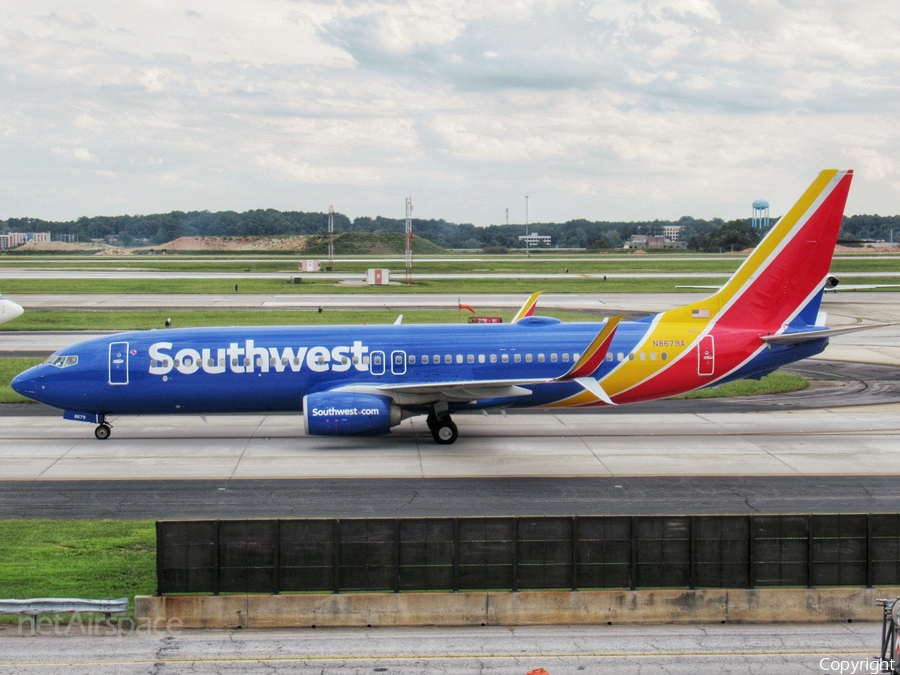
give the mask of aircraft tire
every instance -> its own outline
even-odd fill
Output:
[[[448,445],[454,443],[458,437],[458,428],[449,416],[442,419],[437,420],[432,430],[433,438],[437,444]]]
[[[111,432],[111,427],[106,424],[101,424],[95,428],[95,437],[99,440],[106,440],[110,436]]]
[[[434,432],[435,425],[437,421],[437,416],[433,413],[429,413],[426,418],[426,423],[430,431]]]

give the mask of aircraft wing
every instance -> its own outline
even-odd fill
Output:
[[[889,323],[879,324],[858,325],[836,328],[829,328],[816,330],[760,336],[760,339],[769,344],[801,344],[801,343],[870,329],[884,327],[894,325]]]
[[[363,385],[349,385],[335,390],[379,395],[391,397],[398,405],[426,405],[440,401],[458,402],[489,398],[530,395],[532,391],[522,386],[550,382],[546,379],[518,379],[516,380],[480,380],[409,384]]]

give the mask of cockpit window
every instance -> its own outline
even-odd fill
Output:
[[[65,368],[76,365],[78,361],[78,356],[74,355],[55,355],[48,358],[44,363],[60,368]]]

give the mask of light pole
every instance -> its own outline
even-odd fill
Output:
[[[528,254],[530,253],[529,249],[528,226],[528,195],[525,195],[525,211],[526,209],[525,218],[525,231],[526,239],[525,237],[526,247],[526,253]]]

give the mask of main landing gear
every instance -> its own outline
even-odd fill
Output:
[[[96,427],[94,433],[96,438],[100,440],[105,440],[110,437],[111,431],[111,426],[105,421]]]
[[[426,418],[426,422],[436,443],[448,445],[454,443],[457,439],[459,435],[457,426],[448,414],[438,418],[434,413],[430,413]]]

